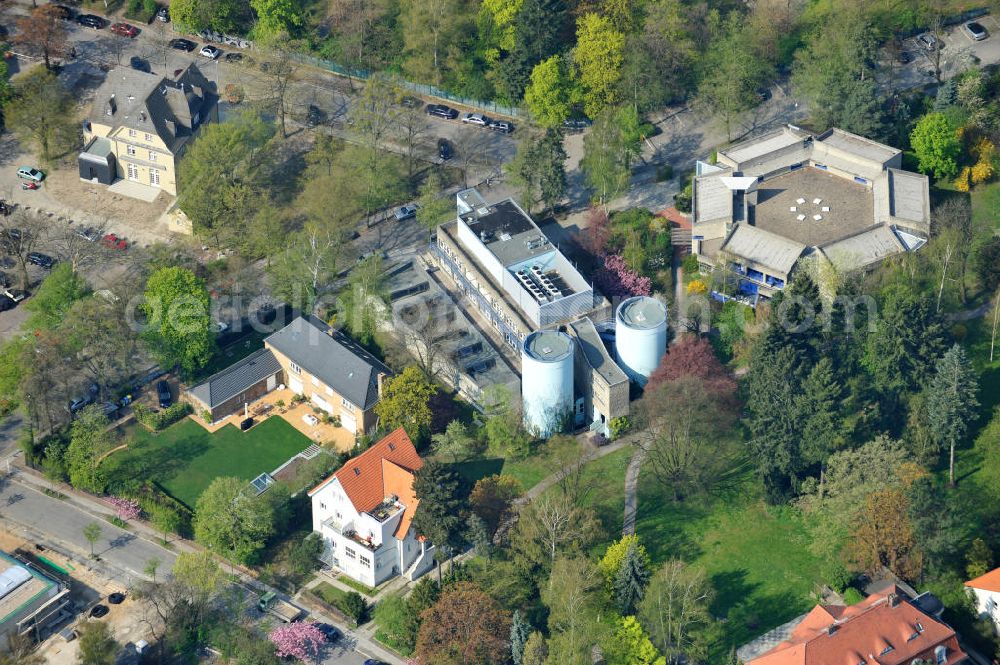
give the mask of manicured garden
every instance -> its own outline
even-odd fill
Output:
[[[280,417],[271,417],[246,432],[242,432],[230,423],[212,434],[189,417],[158,433],[152,433],[137,425],[125,433],[132,438],[126,452],[112,456],[108,461],[113,463],[113,471],[155,481],[172,496],[193,509],[200,494],[217,476],[230,476],[250,480],[264,472],[270,472],[309,445],[310,441]]]

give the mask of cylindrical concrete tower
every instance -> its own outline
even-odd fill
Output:
[[[522,404],[525,427],[538,436],[547,437],[568,425],[572,419],[574,378],[573,374],[574,348],[573,339],[565,333],[554,331],[536,331],[525,338],[522,351]]]
[[[615,319],[615,357],[618,364],[631,380],[641,386],[645,385],[649,377],[658,366],[666,351],[667,333],[667,322],[666,309],[663,303],[651,297],[638,296],[623,301],[617,308]]]

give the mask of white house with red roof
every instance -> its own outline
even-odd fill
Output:
[[[413,444],[403,429],[399,428],[361,454],[348,460],[340,469],[309,492],[312,503],[313,529],[323,537],[325,545],[323,562],[363,584],[374,587],[391,578],[401,574],[412,580],[426,573],[433,565],[433,546],[415,532],[411,524],[418,502],[413,490],[414,473],[424,465]]]
[[[1000,567],[963,584],[974,597],[977,610],[981,618],[989,619],[994,625],[995,630],[1000,634]]]
[[[818,605],[800,621],[780,643],[763,653],[746,659],[746,665],[910,665],[918,660],[933,665],[957,665],[966,662],[967,657],[960,647],[954,630],[919,607],[917,601],[910,601],[902,590],[894,585],[885,591],[874,593],[864,600],[851,606],[837,605]]]

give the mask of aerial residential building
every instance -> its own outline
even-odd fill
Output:
[[[286,387],[297,395],[304,395],[313,404],[332,416],[338,417],[343,428],[352,433],[361,433],[373,430],[378,420],[374,410],[381,397],[385,379],[392,374],[389,368],[345,334],[331,328],[316,318],[300,316],[265,339],[263,348],[186,391],[185,396],[199,413],[208,412],[210,422],[217,422],[242,410],[246,406],[279,387]]]
[[[322,559],[326,564],[365,585],[376,586],[391,578],[402,574],[412,581],[426,572],[433,566],[434,547],[414,531],[411,522],[419,503],[413,491],[414,474],[424,465],[404,430],[399,428],[361,454],[348,460],[340,469],[309,492],[312,504],[313,530],[322,536],[325,547]]]
[[[761,641],[765,644],[777,644],[762,653],[747,652],[747,644],[737,654],[746,665],[909,665],[917,659],[935,665],[955,665],[966,662],[966,655],[960,647],[954,630],[924,610],[918,600],[910,600],[902,589],[892,585],[888,590],[874,594],[854,605],[818,605],[785,634]]]
[[[44,574],[33,566],[18,560],[4,553],[0,553],[0,651],[6,650],[9,638],[16,634],[23,635],[32,640],[43,637],[46,628],[57,623],[70,613],[65,609],[70,605],[69,588]]]
[[[724,264],[735,273],[733,293],[716,294],[724,297],[736,295],[752,304],[772,296],[788,284],[801,262],[812,259],[827,262],[841,272],[868,270],[887,257],[920,248],[929,237],[931,225],[928,178],[902,169],[902,151],[835,128],[816,135],[789,125],[718,151],[717,164],[698,163],[693,185],[692,214],[692,252],[708,267]]]
[[[1000,634],[1000,567],[963,584],[974,597],[977,610],[981,618],[988,619],[993,625],[995,630]]]
[[[107,185],[122,179],[177,195],[177,163],[204,123],[218,120],[218,96],[215,83],[208,80],[195,64],[190,64],[171,78],[126,67],[118,67],[109,72],[102,86],[97,90],[92,108],[84,127],[84,149],[78,157],[80,179]]]

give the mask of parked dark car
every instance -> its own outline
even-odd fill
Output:
[[[70,7],[60,4],[53,4],[54,11],[60,19],[69,21],[74,19],[77,13]]]
[[[142,72],[151,73],[151,68],[150,63],[146,60],[138,56],[131,56],[130,60],[130,64],[131,68]]]
[[[506,134],[511,134],[514,130],[514,126],[511,122],[499,120],[495,120],[490,122],[491,123],[487,126],[494,131]]]
[[[156,18],[161,22],[169,22],[170,18],[169,9],[166,7],[161,7],[156,13]]]
[[[328,642],[335,642],[340,638],[341,634],[337,628],[327,623],[315,623],[316,628],[322,633]]]
[[[0,312],[6,311],[12,309],[16,307],[16,303],[10,298],[5,295],[0,295]]]
[[[196,48],[197,44],[189,40],[180,38],[170,40],[169,45],[173,49],[187,52],[191,52]]]
[[[413,96],[408,95],[401,97],[400,104],[406,108],[414,109],[419,108],[423,105],[422,100]]]
[[[54,267],[55,259],[47,255],[37,252],[31,252],[28,256],[28,262],[46,269]]]
[[[306,123],[308,127],[314,127],[323,123],[326,119],[326,113],[314,104],[310,104],[308,107],[306,119]]]
[[[225,54],[224,58],[226,62],[233,63],[239,63],[243,61],[244,57],[241,53],[230,52]]]
[[[172,394],[168,382],[164,380],[159,380],[156,385],[159,404],[160,408],[167,408],[171,405],[172,399]]]
[[[108,597],[109,604],[117,605],[122,603],[125,599],[125,594],[120,592],[112,592]]]
[[[429,104],[424,111],[429,115],[445,119],[452,120],[456,119],[460,115],[458,111],[445,105],[435,104]]]
[[[109,613],[109,609],[106,605],[98,604],[91,608],[89,613],[92,618],[100,618],[105,616]]]
[[[81,14],[76,19],[78,24],[84,27],[89,27],[95,29],[101,29],[105,26],[105,20],[98,16],[90,14]]]
[[[454,153],[451,143],[447,139],[439,138],[437,144],[439,158],[444,161],[451,159]]]

